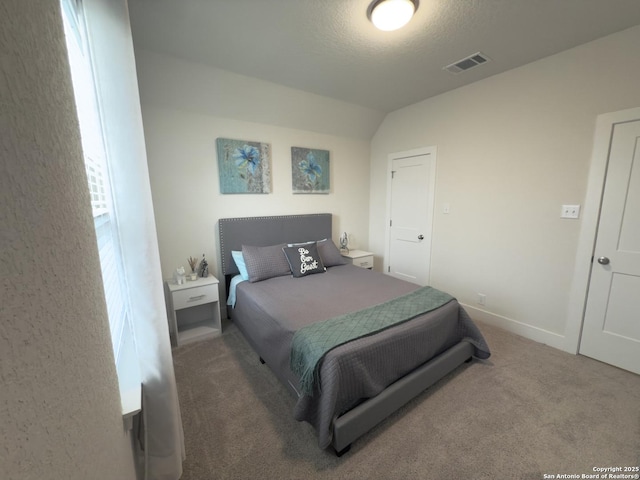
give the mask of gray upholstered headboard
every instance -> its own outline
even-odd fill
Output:
[[[314,214],[258,217],[230,218],[223,218],[218,221],[222,273],[227,277],[238,273],[237,267],[232,258],[231,250],[241,250],[242,245],[261,246],[267,246],[282,243],[294,243],[317,240],[325,238],[332,238],[332,215],[328,213]]]

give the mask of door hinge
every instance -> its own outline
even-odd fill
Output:
[[[390,218],[390,226],[392,226],[392,221]]]
[[[388,266],[388,273],[390,273],[390,266]]]
[[[394,178],[394,174],[397,172],[392,170],[391,172],[391,176],[393,180]]]

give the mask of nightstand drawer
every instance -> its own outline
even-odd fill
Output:
[[[173,292],[173,306],[175,310],[186,308],[199,305],[218,301],[218,291],[217,284],[210,284],[212,285],[207,285],[180,290]]]
[[[373,268],[374,264],[374,262],[373,255],[370,255],[366,256],[355,258],[352,260],[353,265],[363,268]]]

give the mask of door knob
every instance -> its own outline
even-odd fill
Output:
[[[598,261],[598,263],[602,265],[606,265],[610,263],[610,259],[607,257],[602,256],[604,257],[599,257],[597,261]]]
[[[419,236],[418,234],[418,239],[421,240],[425,239],[424,238],[424,237],[421,233]]]

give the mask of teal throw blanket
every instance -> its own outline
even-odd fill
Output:
[[[293,337],[290,360],[290,366],[292,371],[299,376],[301,390],[308,395],[312,395],[314,386],[318,380],[318,373],[320,361],[329,350],[358,338],[373,334],[436,309],[452,300],[452,296],[430,287],[423,287],[417,290],[405,295],[375,306],[329,319],[306,326],[297,331]]]

